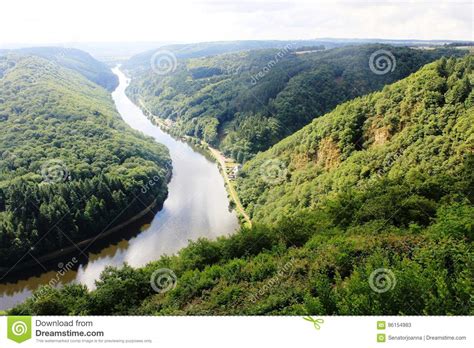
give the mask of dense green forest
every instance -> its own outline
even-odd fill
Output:
[[[24,48],[13,50],[0,50],[0,55],[12,54],[29,56],[32,55],[44,58],[48,60],[56,62],[62,66],[76,71],[91,81],[96,83],[110,91],[112,91],[118,86],[118,79],[105,64],[96,60],[88,53],[77,49],[61,47],[33,47],[29,48]],[[0,70],[0,79],[2,75]]]
[[[179,59],[196,58],[213,56],[226,53],[234,53],[254,50],[271,49],[281,49],[290,46],[296,49],[306,47],[323,46],[327,48],[331,48],[341,46],[348,43],[337,42],[332,40],[277,40],[242,40],[238,41],[228,41],[206,42],[183,44],[174,44],[162,46],[157,49],[150,50],[136,55],[127,60],[122,67],[126,70],[130,71],[133,75],[143,72],[149,71],[150,65],[150,60],[157,51],[166,51],[171,52]]]
[[[381,195],[379,191],[394,186],[393,201],[403,201],[410,197],[411,205],[423,204],[428,213],[434,210],[433,203],[418,195],[432,195],[428,198],[437,199],[453,189],[466,155],[473,151],[474,112],[474,94],[472,90],[472,70],[473,58],[471,56],[463,60],[445,59],[425,67],[408,78],[388,86],[381,92],[362,97],[338,106],[334,111],[322,117],[281,142],[268,151],[260,154],[243,166],[237,186],[242,203],[254,220],[268,222],[307,209],[311,210],[326,206],[335,195],[341,195],[352,201],[356,199],[362,202],[371,196]],[[362,222],[374,217],[387,218],[396,213],[392,206],[379,198],[382,204],[371,207],[366,205],[363,211],[353,211],[343,218]],[[397,194],[396,186],[408,184],[410,191]]]
[[[166,148],[130,129],[119,116],[107,91],[75,71],[62,66],[54,59],[48,60],[35,56],[14,53],[0,56],[0,263],[3,268],[20,261],[31,261],[30,256],[23,257],[28,252],[36,257],[71,246],[71,241],[79,241],[97,235],[104,230],[127,220],[155,201],[161,205],[167,194],[167,180],[170,174],[171,161]],[[142,192],[143,185],[150,180],[155,180],[146,192]]]
[[[474,238],[474,156],[473,152],[474,108],[473,78],[474,58],[470,56],[462,59],[443,59],[428,65],[409,77],[386,87],[381,91],[345,103],[246,164],[239,180],[240,192],[256,221],[251,228],[243,228],[236,234],[213,241],[201,239],[181,250],[178,255],[165,257],[142,268],[109,268],[103,272],[95,290],[89,291],[82,285],[67,285],[60,289],[43,288],[33,297],[11,310],[10,314],[148,314],[159,315],[258,314],[443,315],[474,315],[474,304],[472,300],[474,272],[472,243]],[[150,285],[150,277],[161,268],[172,269],[178,278],[168,292],[156,293]],[[271,160],[271,168],[263,164]]]
[[[145,72],[138,73],[134,70],[129,71],[134,78],[126,93],[139,104],[142,103],[154,115],[174,121],[172,132],[178,135],[187,135],[200,138],[212,145],[218,147],[226,154],[242,163],[303,127],[316,117],[324,114],[343,102],[379,89],[412,73],[425,64],[446,55],[462,55],[461,51],[444,49],[432,50],[417,50],[401,47],[374,45],[351,46],[303,54],[289,44],[281,49],[256,50],[194,59],[177,58],[175,70],[163,75],[153,73],[148,59]],[[371,54],[381,49],[389,50],[395,58],[393,72],[377,75],[370,70],[369,61]]]

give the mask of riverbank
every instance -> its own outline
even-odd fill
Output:
[[[252,224],[250,217],[246,212],[240,201],[240,200],[233,184],[233,180],[229,176],[227,169],[227,164],[229,160],[218,150],[201,141],[202,145],[203,143],[216,160],[220,167],[220,171],[224,178],[228,192],[231,198],[235,205],[235,208],[240,219],[241,215],[242,216],[247,226],[251,228]]]
[[[218,165],[219,171],[224,179],[225,185],[229,198],[231,201],[241,224],[251,228],[252,225],[252,221],[242,205],[239,197],[234,185],[234,180],[229,177],[227,163],[234,163],[237,165],[233,160],[226,157],[219,150],[212,147],[207,143],[199,138],[188,136],[181,136],[180,139],[187,142],[193,146],[199,146],[201,150],[203,150],[212,158],[213,158]],[[157,116],[153,115],[150,111],[144,104],[142,100],[138,100],[139,107],[143,110],[144,114],[149,118],[151,122],[167,133],[171,135],[171,128],[172,124],[165,121]]]
[[[228,208],[230,203],[222,176],[212,159],[210,154],[199,146],[180,141],[152,123],[139,107],[124,94],[130,80],[117,67],[112,70],[119,78],[120,86],[111,94],[117,110],[123,120],[132,128],[148,136],[150,141],[155,141],[164,145],[168,148],[172,162],[172,175],[168,184],[168,195],[161,209],[157,209],[125,227],[122,232],[117,231],[104,238],[93,243],[87,254],[79,258],[74,268],[61,275],[61,284],[75,283],[84,285],[91,289],[95,288],[95,281],[100,279],[101,273],[108,267],[121,267],[125,263],[134,268],[142,267],[164,255],[172,255],[188,245],[190,240],[195,241],[201,238],[212,240],[235,233],[239,228],[239,220],[235,211]],[[0,310],[6,310],[23,301],[42,285],[48,285],[52,278],[56,278],[59,262],[51,261],[44,270],[41,266],[26,268],[19,272],[22,278],[5,279],[0,285]]]
[[[38,257],[31,261],[20,263],[20,262],[10,267],[6,266],[0,267],[0,273],[10,273],[14,267],[16,272],[28,268],[38,266],[38,261],[42,267],[44,264],[48,264],[55,261],[61,261],[64,257],[79,253],[80,253],[81,247],[86,246],[86,247],[96,241],[102,240],[115,233],[119,233],[127,227],[137,221],[143,218],[150,213],[154,214],[161,209],[161,206],[157,207],[157,203],[156,199],[153,203],[131,218],[97,235],[75,243],[69,247],[58,250],[42,256]]]

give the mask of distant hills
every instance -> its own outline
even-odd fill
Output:
[[[386,44],[394,46],[429,46],[438,47],[449,44],[452,46],[463,41],[443,40],[414,40],[362,39],[349,38],[345,39],[329,38],[319,38],[321,39],[298,40],[252,40],[230,41],[205,42],[193,43],[169,44],[156,45],[152,48],[131,57],[124,63],[123,67],[131,72],[136,73],[147,69],[151,58],[158,51],[166,50],[174,53],[177,58],[193,58],[206,57],[226,53],[232,53],[260,49],[279,49],[290,46],[294,49],[306,46],[324,46],[328,49],[336,47],[351,45],[376,44]],[[144,42],[141,47],[146,47]],[[470,45],[474,45],[473,41]]]
[[[198,137],[215,146],[240,162],[246,161],[330,110],[342,102],[379,89],[414,72],[425,64],[443,56],[460,56],[466,53],[459,50],[442,48],[425,50],[375,44],[350,46],[328,49],[327,43],[322,41],[300,42],[296,45],[289,42],[254,41],[250,42],[200,44],[175,47],[176,61],[171,60],[170,64],[174,64],[166,74],[159,74],[153,71],[149,52],[131,59],[123,67],[132,77],[132,82],[127,91],[128,95],[139,105],[143,104],[154,115],[174,122],[172,130],[175,134]],[[386,74],[377,75],[370,70],[369,61],[372,54],[381,50],[389,51],[394,69]],[[277,49],[261,49],[222,54],[201,58],[192,57],[224,51],[255,47],[261,48],[266,45],[282,45]],[[165,56],[171,53],[163,51]]]
[[[114,90],[118,84],[118,78],[111,72],[109,67],[103,63],[95,59],[88,53],[74,48],[52,47],[33,47],[31,48],[24,48],[9,50],[0,50],[0,56],[2,55],[13,54],[27,56],[36,56],[44,58],[48,60],[53,61],[66,68],[74,70],[78,72],[89,80],[105,88],[110,91]]]
[[[233,53],[245,51],[264,49],[281,49],[289,46],[295,48],[306,46],[317,46],[324,45],[328,48],[336,47],[342,45],[331,41],[309,40],[292,41],[290,40],[249,40],[245,41],[234,41],[206,42],[186,44],[182,44],[164,45],[156,48],[136,55],[127,60],[122,67],[134,74],[148,70],[152,56],[158,51],[171,51],[178,59],[208,57],[226,53]]]

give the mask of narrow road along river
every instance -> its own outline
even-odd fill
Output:
[[[169,149],[173,164],[173,175],[168,186],[169,194],[161,211],[156,214],[151,223],[143,228],[135,237],[108,245],[97,253],[88,255],[88,263],[80,264],[78,269],[69,271],[66,275],[60,277],[60,282],[80,282],[91,288],[103,269],[109,265],[118,266],[126,262],[132,266],[137,267],[157,259],[164,254],[172,254],[187,244],[189,240],[194,240],[200,237],[213,238],[234,232],[238,226],[238,221],[234,213],[228,210],[229,204],[223,178],[220,174],[216,163],[212,162],[186,144],[173,138],[152,124],[135,104],[131,102],[125,94],[125,90],[129,82],[127,78],[117,67],[112,70],[119,78],[119,86],[112,94],[118,111],[128,125],[152,137]],[[28,297],[38,286],[46,284],[57,277],[57,271],[41,272],[30,278],[10,283],[0,284],[0,310],[9,308]]]

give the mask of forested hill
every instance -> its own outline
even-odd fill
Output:
[[[175,55],[177,59],[181,59],[207,57],[227,53],[233,53],[252,50],[265,49],[282,49],[288,46],[295,48],[304,47],[322,46],[328,48],[332,48],[337,46],[341,46],[348,43],[340,43],[327,40],[299,40],[295,41],[269,40],[245,40],[241,41],[206,42],[186,44],[179,44],[167,45],[135,55],[125,62],[122,67],[134,75],[143,72],[149,71],[151,59],[156,52],[165,51],[171,52]]]
[[[27,56],[32,55],[44,58],[51,61],[55,61],[62,66],[76,71],[78,72],[91,81],[96,83],[110,91],[112,91],[118,86],[118,79],[105,64],[94,59],[90,54],[80,50],[71,48],[55,47],[34,47],[32,48],[24,48],[13,50],[0,50],[0,55],[10,54],[25,55]]]
[[[163,202],[167,194],[167,179],[170,173],[171,162],[166,148],[130,129],[117,113],[109,93],[98,85],[88,80],[76,71],[62,67],[55,59],[49,60],[35,56],[9,54],[0,57],[0,266],[6,267],[17,262],[32,261],[28,253],[40,259],[44,254],[71,246],[71,241],[79,241],[94,236],[134,216],[156,200],[158,204]],[[143,185],[151,179],[155,184],[143,193]]]
[[[345,47],[315,52],[310,48],[302,52],[290,45],[281,49],[269,50],[256,50],[196,59],[177,58],[177,65],[165,74],[157,74],[156,70],[163,67],[154,66],[155,73],[149,61],[146,73],[132,74],[132,82],[126,92],[138,103],[142,103],[155,115],[175,121],[171,132],[198,137],[217,147],[240,162],[244,162],[259,152],[263,151],[343,102],[379,89],[412,73],[425,64],[446,55],[462,55],[460,51],[443,49],[433,50],[419,50],[381,45],[366,45]],[[371,56],[381,49],[389,51],[393,58],[386,54],[387,74],[377,74],[370,70],[369,63]],[[156,64],[162,64],[163,57],[157,57]]]
[[[406,199],[410,200],[404,211],[412,209],[414,214],[421,206],[429,219],[435,208],[437,199],[455,188],[467,156],[473,152],[474,113],[473,70],[474,58],[469,56],[463,59],[444,59],[428,65],[410,77],[386,87],[380,92],[356,99],[339,106],[333,111],[315,120],[309,125],[245,164],[237,185],[242,202],[255,220],[270,222],[303,210],[328,209],[340,209],[331,201],[338,197],[338,205],[357,200],[358,204],[346,215],[339,218],[359,224],[371,219],[391,219],[398,213],[394,207]],[[410,188],[400,192],[402,186]],[[367,201],[371,201],[370,205],[363,205]]]
[[[108,268],[103,272],[95,290],[89,291],[84,285],[72,284],[59,289],[44,286],[32,297],[10,311],[9,315],[212,315],[474,315],[473,291],[474,229],[474,175],[473,135],[474,127],[473,56],[460,59],[444,59],[428,65],[409,77],[386,87],[382,91],[345,103],[246,164],[240,182],[240,192],[256,221],[251,228],[242,228],[238,233],[212,241],[202,239],[189,245],[174,256],[165,257],[142,268]],[[160,283],[164,273],[168,279]]]

